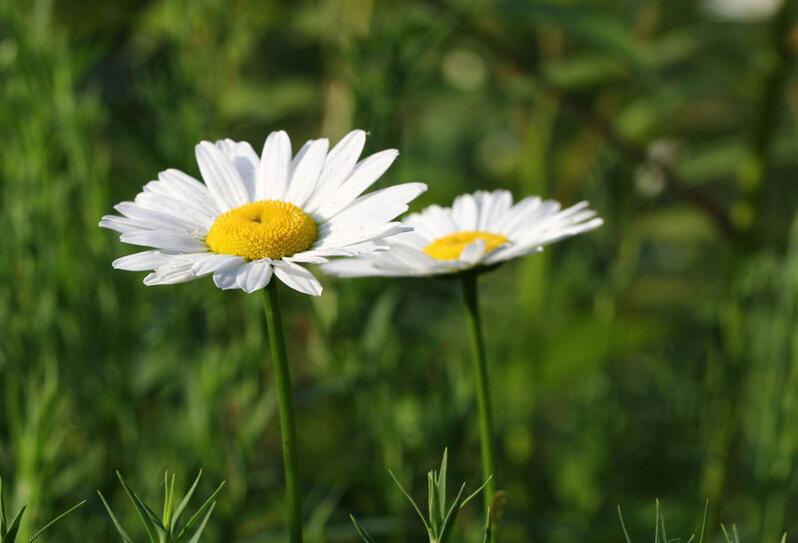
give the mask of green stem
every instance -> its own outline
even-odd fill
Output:
[[[485,480],[491,477],[484,490],[483,494],[486,512],[490,509],[495,490],[496,473],[493,434],[492,412],[484,340],[481,324],[478,299],[477,272],[467,272],[462,275],[463,292],[470,333],[473,358],[473,367],[479,412],[479,419],[483,475]]]
[[[301,500],[299,492],[297,452],[291,381],[286,352],[281,315],[278,301],[277,280],[273,278],[264,291],[264,307],[268,332],[278,399],[285,479],[285,497],[287,504],[287,515],[290,543],[302,543],[302,517]]]

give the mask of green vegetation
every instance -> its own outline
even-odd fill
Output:
[[[23,517],[27,506],[23,506],[12,519],[8,517],[6,511],[6,501],[4,496],[2,480],[0,478],[0,543],[15,543],[17,542]],[[31,543],[36,540],[60,520],[85,504],[85,499],[59,515],[47,523],[30,537],[27,541]]]
[[[134,507],[145,529],[151,543],[198,543],[216,505],[215,499],[225,484],[220,484],[216,489],[184,524],[178,524],[179,520],[189,503],[203,474],[200,472],[187,492],[180,502],[176,503],[175,484],[175,474],[170,474],[166,472],[163,479],[164,497],[162,513],[159,517],[136,493],[125,480],[121,474],[117,472],[117,477]],[[133,539],[129,537],[102,494],[98,491],[99,496],[103,503],[118,533],[125,543],[132,543]]]
[[[98,219],[168,167],[198,175],[192,149],[199,140],[230,137],[260,145],[270,130],[285,129],[298,141],[324,135],[336,140],[354,126],[370,131],[366,152],[394,147],[402,154],[381,183],[425,181],[431,189],[413,204],[415,209],[478,189],[510,188],[516,197],[539,193],[571,204],[586,198],[607,222],[602,228],[500,268],[479,286],[491,384],[498,488],[508,495],[499,530],[500,543],[621,541],[615,506],[623,503],[629,534],[646,533],[659,496],[676,528],[688,527],[709,497],[708,528],[733,518],[741,541],[772,541],[797,532],[798,414],[798,157],[795,1],[761,21],[720,20],[695,0],[406,0],[146,0],[3,0],[0,7],[0,460],[10,512],[30,503],[16,541],[27,541],[49,520],[98,488],[135,542],[149,537],[113,474],[119,469],[136,488],[156,488],[165,469],[184,477],[203,468],[211,480],[227,480],[202,540],[241,543],[287,540],[279,420],[259,296],[219,291],[209,279],[170,287],[144,287],[143,274],[114,271],[109,262],[131,251],[97,226]],[[380,543],[411,543],[427,537],[411,506],[384,474],[390,467],[400,481],[411,481],[450,446],[449,479],[480,481],[480,436],[467,330],[456,280],[336,280],[325,276],[321,299],[281,292],[281,307],[294,394],[306,543],[359,542],[350,511]],[[99,500],[94,499],[36,541],[120,541]],[[460,511],[453,541],[481,542],[485,518],[473,503]],[[196,493],[213,493],[203,478]]]

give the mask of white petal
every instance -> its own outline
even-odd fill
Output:
[[[211,195],[222,211],[245,205],[248,201],[247,190],[238,172],[229,158],[210,142],[204,141],[195,147],[197,161],[204,180]]]
[[[174,197],[161,194],[152,191],[152,182],[145,186],[145,191],[136,195],[134,203],[138,206],[174,217],[178,217],[184,220],[192,223],[202,230],[207,231],[213,223],[218,213],[211,215],[207,211],[198,209],[192,205],[186,200],[179,197]]]
[[[521,234],[528,217],[532,216],[536,209],[542,204],[542,200],[538,197],[527,197],[520,201],[510,209],[504,218],[499,223],[496,228],[496,233],[502,233],[511,239],[517,239]]]
[[[244,264],[245,260],[241,257],[208,253],[205,257],[193,264],[192,268],[192,272],[198,277],[204,276],[218,271],[222,271],[236,269]]]
[[[299,263],[318,264],[322,264],[328,262],[327,256],[323,256],[317,252],[313,250],[295,254],[295,255],[282,259],[291,262]]]
[[[191,253],[207,251],[207,247],[204,242],[190,237],[177,234],[161,232],[147,231],[136,231],[124,233],[120,236],[120,240],[125,243],[136,245],[151,247],[168,251],[183,253]]]
[[[384,271],[379,270],[374,267],[374,262],[363,258],[347,258],[345,259],[337,260],[329,263],[322,266],[322,271],[326,274],[341,277],[358,277],[381,276],[389,275]]]
[[[252,293],[265,287],[269,282],[272,276],[272,266],[267,262],[256,261],[247,263],[239,267],[237,271],[236,282],[239,288],[247,293]]]
[[[301,156],[292,170],[291,178],[285,198],[285,200],[301,208],[304,206],[308,199],[314,192],[326,157],[329,144],[328,139],[321,139],[309,142],[307,149]]]
[[[388,222],[408,210],[408,203],[428,189],[424,183],[407,183],[400,185],[392,186],[360,197],[344,210],[330,220],[330,225],[339,228],[372,222]]]
[[[173,261],[158,268],[152,273],[148,275],[144,278],[144,284],[148,286],[177,284],[187,282],[196,278],[191,272],[191,262]]]
[[[289,177],[289,167],[291,160],[291,145],[289,137],[284,130],[271,133],[265,141],[256,178],[256,200],[273,199],[283,200],[287,189]]]
[[[237,284],[237,276],[238,268],[216,271],[213,275],[214,282],[217,287],[223,290],[230,290],[239,288]]]
[[[117,259],[112,262],[112,268],[128,271],[144,271],[153,270],[169,262],[172,257],[163,254],[158,251],[145,251],[137,253],[131,254]]]
[[[464,194],[457,197],[454,201],[452,209],[452,217],[460,230],[465,231],[473,231],[477,230],[479,217],[477,204],[472,194]]]
[[[498,190],[491,193],[484,193],[477,229],[481,231],[494,231],[497,224],[501,219],[510,209],[512,205],[512,196],[510,192],[505,190]]]
[[[543,247],[537,244],[525,243],[527,244],[508,244],[496,249],[484,258],[482,262],[485,265],[491,265],[535,253],[539,253],[543,251]]]
[[[401,272],[401,275],[423,275],[431,272],[440,262],[422,251],[403,245],[393,243],[390,250],[380,254],[374,255],[376,266],[379,269],[393,270],[397,272]]]
[[[478,263],[481,260],[485,253],[485,240],[481,239],[478,239],[466,246],[462,251],[459,258],[469,264],[474,265]]]
[[[326,237],[320,239],[318,243],[313,249],[325,249],[343,247],[350,245],[363,243],[369,241],[374,241],[408,231],[411,229],[398,222],[392,222],[390,223],[380,223],[364,225],[353,228],[347,228],[339,232],[333,231]]]
[[[343,138],[339,142],[328,154],[318,182],[317,189],[307,203],[305,208],[307,212],[314,213],[338,188],[352,171],[359,158],[365,144],[366,134],[363,130],[353,130]]]
[[[323,218],[328,218],[333,216],[348,205],[381,177],[394,161],[398,155],[398,151],[389,149],[370,156],[357,164],[353,172],[331,196],[317,211],[318,215]]]
[[[144,230],[145,228],[137,221],[125,217],[121,217],[113,215],[107,215],[102,217],[98,224],[100,227],[112,230],[122,234]]]
[[[323,290],[321,285],[317,279],[307,270],[301,266],[290,262],[282,261],[276,261],[274,264],[274,274],[285,284],[291,288],[300,292],[314,296],[320,296]]]
[[[159,179],[164,189],[168,191],[168,195],[185,202],[212,217],[217,216],[221,211],[211,196],[207,186],[182,171],[174,169],[169,169],[159,173]]]
[[[452,217],[452,210],[436,205],[431,205],[426,208],[419,214],[414,214],[408,217],[404,222],[418,231],[419,234],[430,239],[436,239],[460,231],[457,224]]]
[[[231,139],[224,139],[214,143],[230,160],[238,172],[246,189],[249,202],[255,200],[255,181],[259,160],[258,156],[252,147],[248,142],[237,142]]]
[[[153,210],[132,202],[121,202],[114,207],[118,212],[127,217],[146,225],[151,229],[155,230],[166,231],[184,234],[192,236],[201,235],[207,232],[207,228],[201,223],[196,222],[192,220],[190,215],[184,214],[182,217],[174,213],[169,213]]]

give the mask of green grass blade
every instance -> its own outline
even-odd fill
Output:
[[[6,516],[4,495],[3,482],[0,476],[0,537],[4,538],[7,532],[6,522]]]
[[[117,531],[120,535],[125,543],[132,543],[131,538],[127,534],[114,514],[109,505],[100,491],[97,492],[115,527]]]
[[[434,535],[436,536],[440,533],[441,525],[443,518],[443,513],[439,508],[437,482],[437,477],[435,471],[430,471],[427,478],[428,486],[428,503],[429,521]]]
[[[439,541],[441,543],[446,543],[453,532],[453,529],[457,515],[461,507],[463,495],[466,485],[464,482],[460,488],[451,507],[447,513],[445,518],[442,524]]]
[[[625,524],[622,514],[621,509],[619,504],[617,508],[619,518],[621,526],[625,539],[626,543],[632,543],[632,542]]]
[[[180,531],[175,539],[178,540],[186,534],[197,521],[214,502],[215,499],[226,483],[223,481],[194,514]]]
[[[172,525],[169,529],[173,530],[181,515],[185,509],[198,486],[198,485],[203,473],[201,469],[198,474],[193,483],[183,498],[181,502],[177,508],[172,518]]]
[[[159,530],[164,530],[160,525],[160,520],[155,514],[141,499],[126,482],[121,474],[117,471],[117,476],[129,498],[133,504],[138,514],[145,526],[145,528],[152,543],[159,543]]]
[[[83,500],[65,511],[50,521],[46,524],[40,529],[29,539],[29,543],[33,542],[39,537],[47,530],[60,520],[79,508],[85,504],[87,500]]]
[[[28,506],[23,506],[16,516],[12,521],[8,527],[5,535],[3,541],[5,543],[14,543],[20,526],[21,520],[27,507]]]
[[[705,535],[706,526],[708,517],[709,499],[707,498],[705,502],[705,506],[702,524],[699,538],[698,543],[702,543]]]
[[[483,541],[482,543],[491,543],[492,537],[492,526],[491,511],[489,508],[486,514],[486,521],[484,530]]]
[[[656,503],[655,522],[654,543],[659,543],[659,538],[660,510],[660,506],[658,498],[655,503]]]
[[[721,529],[726,543],[732,543],[732,539],[731,539],[727,530],[724,524],[722,522],[721,525]]]
[[[424,516],[421,512],[419,507],[409,494],[404,488],[390,469],[389,468],[388,472],[390,476],[403,494],[408,500],[410,502],[420,518],[428,532],[432,535],[433,533],[429,524]]]
[[[354,525],[357,532],[363,540],[367,543],[376,543],[374,539],[368,533],[360,524],[354,516],[350,514],[349,516]]]
[[[463,500],[460,506],[461,508],[464,507],[474,498],[481,492],[482,492],[487,485],[493,478],[492,474],[483,484],[472,493]]]
[[[215,507],[216,502],[212,502],[208,510],[193,536],[189,539],[188,543],[197,543],[199,540],[204,530]]]
[[[439,474],[437,482],[438,488],[438,495],[439,511],[446,511],[446,505],[447,491],[446,487],[448,464],[448,448],[445,448],[441,462]]]

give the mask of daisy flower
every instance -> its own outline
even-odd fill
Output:
[[[451,207],[430,206],[420,212],[409,215],[403,223],[414,230],[393,237],[390,241],[391,251],[331,262],[323,267],[324,272],[344,277],[373,276],[421,276],[457,273],[471,269],[491,267],[512,259],[542,250],[546,245],[599,227],[603,221],[583,202],[563,210],[558,202],[534,197],[525,198],[514,205],[511,193],[505,189],[492,192],[481,191],[458,196]]]
[[[427,188],[423,183],[401,184],[363,195],[365,191],[381,177],[399,154],[395,149],[382,151],[358,161],[367,136],[363,130],[352,131],[330,150],[327,138],[309,141],[292,158],[291,143],[285,131],[270,133],[259,157],[248,143],[226,139],[212,143],[205,140],[196,146],[196,158],[203,182],[172,168],[160,173],[157,180],[148,182],[132,202],[122,202],[114,207],[120,215],[106,215],[99,226],[119,232],[121,242],[152,248],[114,260],[114,268],[131,271],[152,271],[144,280],[145,285],[175,284],[210,275],[220,289],[240,289],[250,293],[264,288],[274,276],[296,291],[316,296],[323,292],[320,283],[303,265],[326,263],[329,257],[358,255],[387,248],[385,239],[408,229],[393,219],[407,210],[407,204]]]
[[[476,396],[478,407],[483,476],[486,481],[484,497],[486,514],[490,509],[495,496],[496,468],[493,425],[486,351],[479,309],[477,281],[479,274],[506,261],[543,250],[544,246],[599,227],[603,221],[583,202],[563,210],[558,202],[529,196],[514,205],[511,193],[503,189],[492,192],[482,191],[457,197],[451,207],[430,206],[419,213],[409,215],[402,223],[414,230],[396,236],[389,241],[390,251],[330,262],[323,267],[324,272],[344,277],[383,276],[426,276],[457,275],[461,279],[465,309],[470,335]]]
[[[399,153],[395,150],[384,150],[359,161],[367,134],[357,129],[342,139],[331,151],[327,139],[309,140],[293,158],[290,140],[284,131],[270,133],[259,157],[248,143],[226,139],[213,143],[204,141],[196,146],[196,158],[204,183],[178,170],[161,171],[158,179],[148,183],[132,202],[123,202],[114,207],[121,215],[103,216],[99,226],[120,232],[120,241],[152,249],[119,258],[112,264],[115,268],[132,271],[152,271],[144,280],[145,285],[176,284],[211,274],[219,289],[263,290],[264,308],[279,409],[283,451],[287,529],[289,543],[302,543],[303,522],[291,381],[277,291],[273,276],[297,291],[318,297],[322,291],[320,283],[303,265],[327,263],[329,257],[352,256],[386,249],[388,237],[409,229],[393,219],[407,210],[407,203],[427,189],[425,184],[411,183],[394,186],[363,195],[391,165]]]

